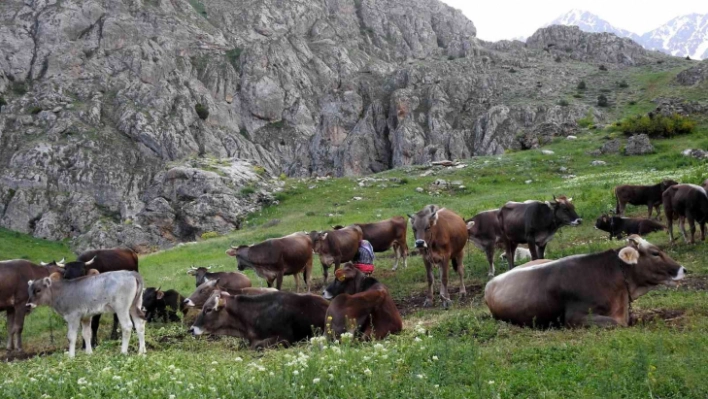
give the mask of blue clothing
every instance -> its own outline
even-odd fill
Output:
[[[354,257],[353,262],[355,263],[373,265],[375,257],[374,253],[373,248],[369,241],[363,239],[360,243],[357,255]]]

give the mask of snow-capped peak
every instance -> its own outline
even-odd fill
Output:
[[[583,31],[596,33],[605,32],[612,33],[620,37],[625,37],[633,40],[638,41],[639,35],[623,29],[614,26],[605,20],[594,14],[587,11],[577,9],[573,9],[557,18],[544,26],[556,25],[577,26]]]

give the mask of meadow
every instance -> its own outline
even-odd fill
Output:
[[[261,352],[249,351],[238,338],[189,337],[187,323],[149,325],[147,357],[135,356],[137,340],[133,338],[130,357],[119,356],[119,342],[106,340],[109,322],[100,331],[102,342],[92,357],[79,353],[72,361],[63,354],[67,347],[64,322],[45,307],[28,316],[24,332],[26,351],[39,356],[0,363],[0,397],[17,398],[139,398],[213,398],[236,397],[302,398],[499,397],[708,398],[708,382],[705,377],[708,360],[708,243],[669,245],[667,233],[659,232],[648,237],[691,272],[680,288],[661,288],[638,299],[633,306],[637,324],[627,328],[554,329],[542,331],[518,328],[492,319],[482,299],[488,266],[481,251],[469,245],[465,259],[467,299],[456,298],[458,279],[450,278],[454,304],[450,310],[422,307],[426,284],[422,258],[411,254],[408,268],[392,272],[393,253],[378,254],[374,276],[387,285],[404,316],[404,333],[379,342],[325,342],[318,338],[287,349],[271,349]],[[480,211],[499,207],[509,200],[551,200],[553,195],[571,196],[584,223],[577,228],[563,227],[548,247],[549,259],[622,247],[623,242],[609,241],[606,233],[594,229],[594,220],[614,208],[613,186],[625,183],[652,184],[666,178],[699,185],[708,175],[707,162],[680,155],[685,148],[708,148],[708,125],[703,121],[695,133],[668,140],[654,140],[656,154],[636,157],[617,155],[589,156],[608,138],[624,136],[609,129],[583,129],[576,140],[557,138],[546,147],[553,155],[536,150],[462,160],[463,168],[410,166],[367,177],[328,179],[288,179],[277,204],[249,217],[239,232],[140,257],[140,270],[148,285],[173,288],[188,296],[194,289],[194,278],[185,273],[190,266],[211,266],[216,270],[236,270],[235,261],[224,254],[230,245],[249,244],[295,232],[327,229],[332,225],[371,221],[416,212],[427,204],[438,204],[468,218]],[[0,254],[3,259],[24,258],[37,262],[73,256],[67,243],[44,241],[0,230]],[[315,258],[314,293],[322,291],[322,271]],[[646,216],[646,207],[628,207],[629,215]],[[293,278],[286,276],[283,289],[294,290]],[[250,271],[254,286],[266,285]],[[506,271],[506,264],[497,261],[497,273]],[[665,78],[645,78],[649,86]],[[595,159],[602,159],[607,165],[592,166]],[[434,182],[440,179],[447,181],[443,188]],[[411,230],[407,236],[412,249]]]

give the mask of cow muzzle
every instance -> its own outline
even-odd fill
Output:
[[[26,303],[26,308],[29,310],[31,310],[37,307],[38,306],[34,303],[28,303],[30,302]]]
[[[582,222],[582,218],[578,218],[576,219],[569,224],[572,226],[577,226],[581,224]]]
[[[203,330],[200,328],[196,326],[192,326],[189,330],[189,334],[190,333],[195,336],[198,336],[203,334]]]
[[[195,307],[195,306],[194,302],[190,299],[188,298],[183,301],[183,304],[188,307]]]
[[[324,299],[329,300],[330,300],[334,297],[333,296],[328,290],[324,290],[322,295]]]
[[[687,268],[686,270],[683,266],[679,268],[679,269],[676,276],[671,279],[674,281],[678,281],[684,279],[687,272]]]
[[[418,248],[427,248],[427,244],[425,240],[421,240],[419,239],[415,241],[415,247]]]

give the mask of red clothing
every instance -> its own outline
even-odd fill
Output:
[[[353,266],[365,274],[372,274],[374,270],[374,265],[372,264],[368,264],[354,263]]]

